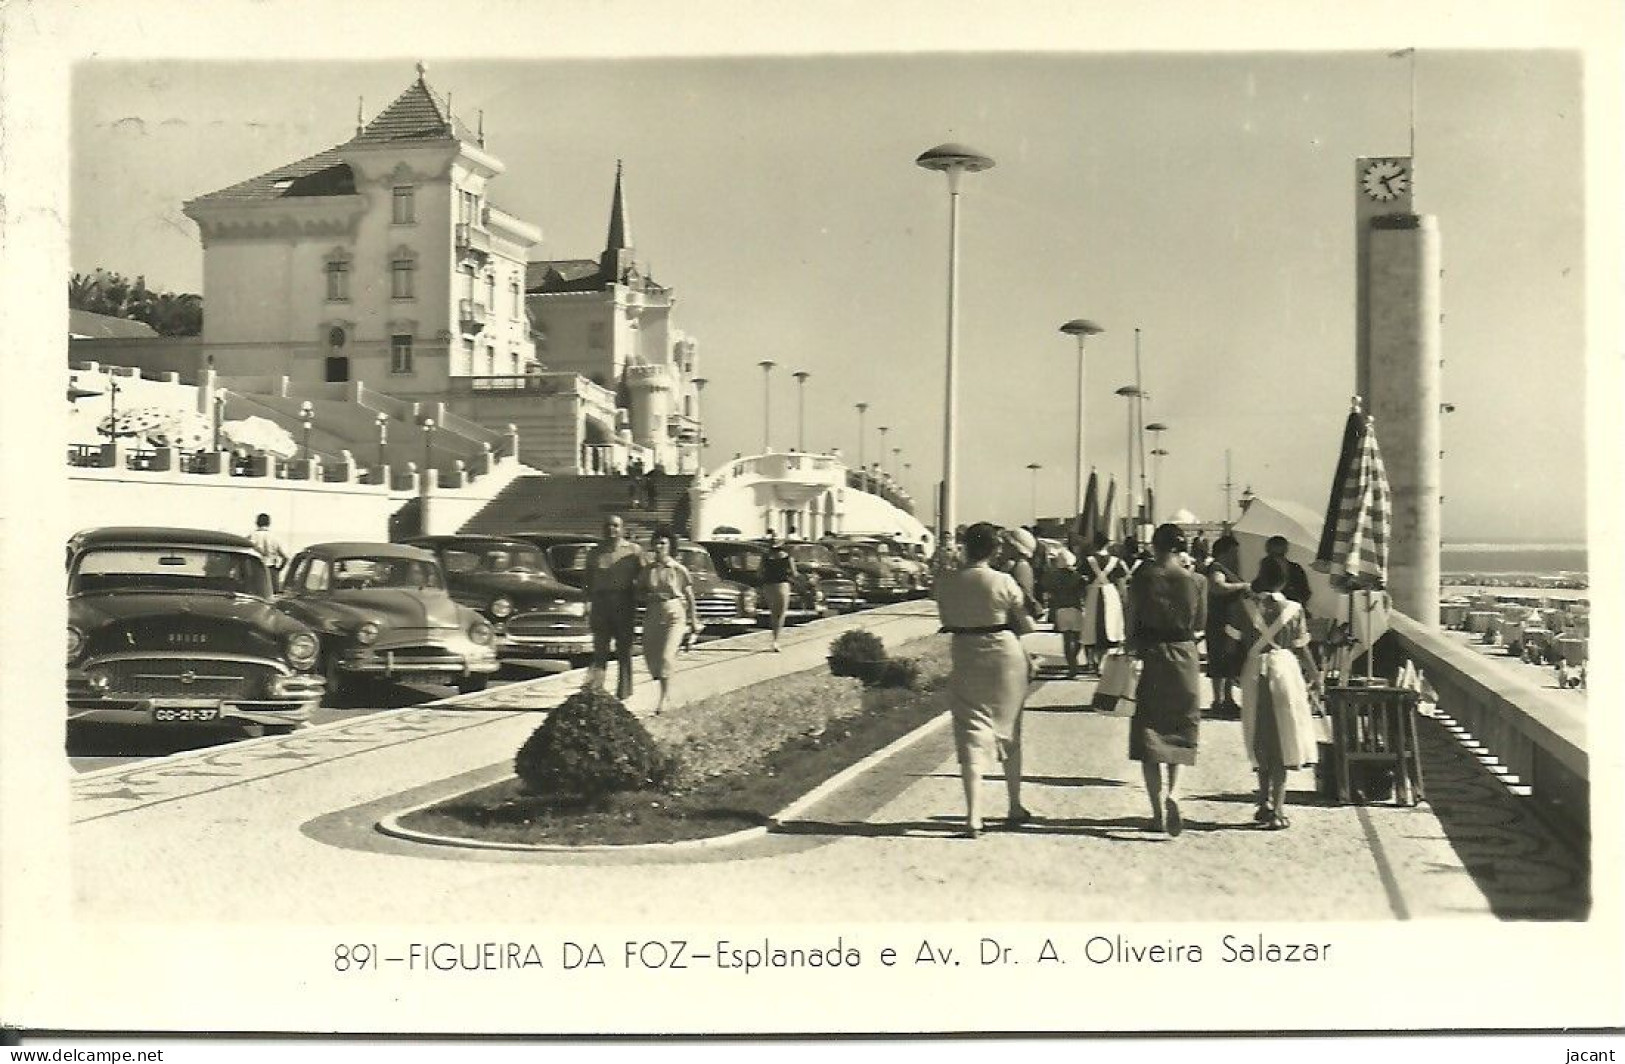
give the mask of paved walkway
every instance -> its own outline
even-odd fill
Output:
[[[378,817],[453,789],[502,777],[540,710],[558,702],[580,679],[568,673],[471,697],[77,778],[73,785],[73,845],[78,913],[88,920],[380,923],[475,918],[488,923],[547,921],[729,921],[940,920],[1386,920],[1446,917],[1577,918],[1586,913],[1587,869],[1437,727],[1424,727],[1431,807],[1334,807],[1313,799],[1307,774],[1295,780],[1293,828],[1269,833],[1252,826],[1252,784],[1236,722],[1204,723],[1201,758],[1185,786],[1186,833],[1177,840],[1143,831],[1147,809],[1136,766],[1125,759],[1127,721],[1088,711],[1091,682],[1045,681],[1034,692],[1027,727],[1027,803],[1040,818],[1027,830],[957,839],[961,800],[949,732],[940,726],[769,836],[736,846],[662,853],[526,854],[463,851],[389,839],[373,830]],[[694,697],[821,665],[828,642],[839,629],[867,626],[893,645],[935,630],[933,609],[912,603],[793,629],[784,654],[767,654],[765,633],[712,644],[684,659],[679,690]],[[990,810],[1003,810],[997,782],[989,784]],[[652,692],[640,686],[633,711],[645,711]],[[1039,650],[1053,653],[1055,636],[1039,636]]]

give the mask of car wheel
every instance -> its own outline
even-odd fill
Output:
[[[483,675],[470,675],[459,680],[455,686],[460,694],[468,694],[482,692],[488,687],[488,677]]]

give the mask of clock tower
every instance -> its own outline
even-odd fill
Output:
[[[1441,472],[1440,427],[1441,389],[1440,237],[1436,217],[1415,213],[1412,159],[1404,157],[1364,157],[1356,160],[1354,182],[1357,257],[1356,388],[1372,418],[1390,481],[1392,504],[1388,586],[1396,608],[1421,624],[1438,624],[1441,530]]]

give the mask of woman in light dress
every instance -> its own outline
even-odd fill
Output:
[[[659,695],[655,713],[662,712],[669,696],[670,680],[684,636],[691,630],[698,631],[696,603],[691,576],[686,568],[672,556],[673,540],[669,532],[657,531],[650,541],[654,559],[641,570],[634,584],[635,600],[645,608],[642,639],[644,657],[651,676],[658,681]]]
[[[1079,570],[1084,586],[1081,623],[1081,639],[1089,668],[1098,673],[1102,659],[1107,650],[1120,644],[1124,637],[1124,619],[1120,586],[1129,577],[1129,570],[1122,560],[1111,553],[1107,539],[1100,535],[1096,540],[1094,553],[1085,558]]]
[[[934,590],[943,631],[951,635],[951,670],[946,687],[967,809],[965,836],[978,839],[983,827],[980,790],[984,769],[995,759],[1003,762],[1008,804],[1007,826],[1016,827],[1032,818],[1020,801],[1022,761],[1021,718],[1032,666],[1019,637],[1034,630],[1025,595],[1013,577],[990,566],[1000,542],[999,528],[986,522],[966,528],[961,541],[965,567],[938,577]]]
[[[1317,759],[1317,737],[1312,717],[1307,675],[1319,680],[1307,648],[1310,638],[1302,606],[1284,596],[1290,572],[1280,559],[1266,557],[1255,585],[1263,590],[1246,594],[1231,606],[1226,634],[1246,650],[1240,676],[1243,734],[1248,754],[1258,776],[1259,796],[1254,820],[1275,831],[1291,825],[1285,813],[1286,772],[1313,766]]]
[[[763,557],[762,582],[759,588],[763,604],[767,608],[772,636],[771,647],[772,652],[781,652],[780,639],[790,602],[792,582],[798,575],[794,560],[777,534],[770,528],[766,533],[767,549]]]

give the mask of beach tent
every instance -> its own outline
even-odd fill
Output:
[[[1241,576],[1250,582],[1256,575],[1265,553],[1265,541],[1275,535],[1285,536],[1289,543],[1288,559],[1304,567],[1311,591],[1308,609],[1316,620],[1345,622],[1349,616],[1349,597],[1333,588],[1331,575],[1313,569],[1320,537],[1321,515],[1309,508],[1287,500],[1255,497],[1232,529],[1240,547]],[[1364,609],[1355,633],[1362,643],[1373,641],[1387,629],[1387,596],[1376,595],[1374,609],[1368,613]],[[1365,630],[1369,620],[1369,635]]]

